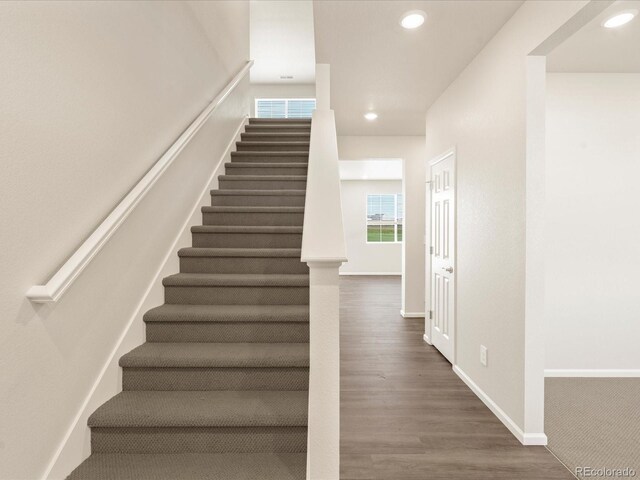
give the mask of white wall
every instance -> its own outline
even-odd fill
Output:
[[[456,314],[457,330],[455,364],[475,385],[485,400],[491,400],[513,432],[541,433],[543,420],[538,409],[536,420],[532,425],[525,422],[524,339],[525,319],[525,246],[526,72],[526,56],[576,13],[587,2],[571,1],[542,2],[535,1],[525,3],[432,106],[427,113],[427,157],[432,158],[455,146],[457,150],[457,309]],[[480,344],[488,346],[489,358],[488,367],[482,366],[479,359]]]
[[[0,62],[2,66],[0,159],[3,169],[0,186],[4,198],[1,212],[0,341],[0,479],[35,479],[44,474],[94,383],[135,312],[227,144],[248,109],[248,81],[243,84],[206,125],[59,302],[51,305],[33,305],[24,296],[29,287],[46,281],[248,59],[248,5],[244,2],[175,3],[171,2],[1,2],[0,7]],[[154,285],[150,296],[158,303],[162,302],[162,286]],[[142,334],[142,322],[138,317],[136,327]],[[120,387],[114,376],[112,391]]]
[[[546,318],[547,322],[546,369],[565,370],[640,369],[640,351],[636,342],[640,337],[640,296],[637,289],[640,284],[640,216],[638,212],[640,204],[640,129],[640,74],[547,74],[546,234]]]
[[[392,158],[404,160],[404,182],[405,216],[403,252],[403,260],[404,270],[402,290],[402,311],[409,315],[423,315],[425,311],[425,247],[424,243],[425,225],[425,182],[426,168],[425,137],[419,136],[339,136],[337,140],[340,160],[351,160]]]
[[[403,163],[403,159],[372,159],[370,160],[343,160],[339,162],[340,180],[397,180],[402,181]]]
[[[278,83],[283,75],[294,77],[288,81],[298,83],[315,83],[315,48],[314,35],[313,4],[312,0],[250,0],[250,54],[255,63],[250,74],[251,83]]]
[[[367,243],[367,195],[374,194],[397,194],[402,192],[402,181],[396,180],[342,180],[341,185],[341,192],[344,232],[349,262],[343,264],[340,270],[340,274],[401,274],[402,268],[402,243]]]

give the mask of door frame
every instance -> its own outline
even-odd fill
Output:
[[[453,146],[442,153],[426,161],[426,182],[425,211],[426,219],[425,224],[427,227],[425,234],[425,254],[429,260],[425,262],[425,297],[428,301],[424,339],[429,345],[433,345],[432,340],[432,320],[433,301],[431,289],[432,258],[431,251],[431,242],[433,226],[431,216],[432,204],[431,206],[432,199],[431,192],[432,188],[431,171],[433,166],[447,158],[452,157],[454,169],[453,175],[451,180],[454,188],[453,198],[454,197],[452,213],[454,220],[453,251],[454,257],[453,266],[455,274],[453,279],[454,299],[454,312],[452,320],[454,328],[453,335],[452,366],[456,365],[456,354],[457,350],[456,346],[458,334],[457,323],[457,307],[458,303],[457,286],[458,271],[457,264],[457,155],[456,146]]]

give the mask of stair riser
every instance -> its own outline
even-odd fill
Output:
[[[270,125],[279,124],[283,125],[298,124],[302,124],[311,126],[311,118],[288,118],[284,119],[272,118],[249,118],[249,125]]]
[[[265,151],[269,152],[292,151],[301,151],[308,152],[309,148],[308,144],[301,145],[297,143],[284,144],[276,143],[271,144],[269,143],[263,143],[256,145],[241,142],[237,142],[237,151],[252,151],[256,152]]]
[[[243,163],[297,163],[308,164],[308,155],[284,156],[266,156],[259,153],[248,155],[234,155],[232,152],[231,159],[232,163],[240,162]]]
[[[270,480],[302,480],[306,478],[306,453],[279,453],[222,453],[218,454],[200,453],[190,453],[174,455],[158,454],[123,454],[111,453],[92,455],[65,480]],[[49,478],[60,478],[56,475]]]
[[[304,213],[294,213],[290,212],[284,213],[264,212],[248,212],[244,213],[230,212],[214,212],[210,213],[204,212],[203,217],[204,225],[245,226],[303,226]]]
[[[310,126],[281,125],[247,125],[245,128],[246,132],[255,133],[305,133],[310,135]]]
[[[299,305],[308,304],[309,298],[309,287],[276,286],[272,287],[216,286],[165,286],[165,302],[171,304],[232,305]]]
[[[308,142],[310,138],[310,131],[298,133],[279,131],[281,132],[259,132],[241,133],[241,141],[250,141],[269,142],[274,141],[278,142],[287,141],[299,141]]]
[[[244,390],[252,391],[275,390],[308,390],[309,373],[308,368],[123,368],[123,390],[165,391]]]
[[[307,165],[305,164],[298,167],[262,167],[258,166],[254,167],[236,167],[237,163],[233,163],[225,167],[225,173],[228,175],[307,175]]]
[[[302,190],[306,190],[306,180],[237,180],[219,179],[219,183],[220,189],[239,190],[247,189],[250,190],[277,190],[281,189]]]
[[[260,274],[264,273],[269,274],[309,274],[309,269],[306,263],[301,262],[299,257],[252,257],[248,258],[244,257],[182,257],[180,260],[180,272],[185,273],[225,273]]]
[[[241,248],[300,248],[302,243],[302,234],[297,234],[241,233],[214,233],[210,234],[202,233],[192,233],[193,247],[203,247],[214,248],[218,247]]]
[[[233,343],[304,343],[309,341],[309,324],[305,322],[230,322],[218,323],[196,322],[192,323],[182,322],[155,322],[146,324],[146,336],[148,342],[200,342]]]
[[[215,453],[231,452],[240,453],[244,452],[263,453],[270,452],[289,453],[306,451],[307,427],[209,427],[195,428],[187,427],[165,428],[100,428],[91,428],[91,445],[93,453],[194,453],[198,452]]]
[[[305,205],[305,195],[212,195],[211,205],[214,206],[301,206]]]

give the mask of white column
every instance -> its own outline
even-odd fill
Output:
[[[545,273],[545,246],[544,223],[545,201],[545,124],[546,56],[528,56],[526,62],[527,84],[527,110],[526,114],[527,130],[526,159],[526,261],[524,371],[524,445],[547,445],[547,438],[544,432],[544,389],[545,329],[544,325]]]

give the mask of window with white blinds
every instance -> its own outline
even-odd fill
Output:
[[[402,242],[403,236],[403,194],[384,194],[382,195],[367,195],[367,243]]]
[[[313,110],[316,108],[316,99],[271,99],[255,99],[255,107],[256,117],[261,118],[311,118]]]

